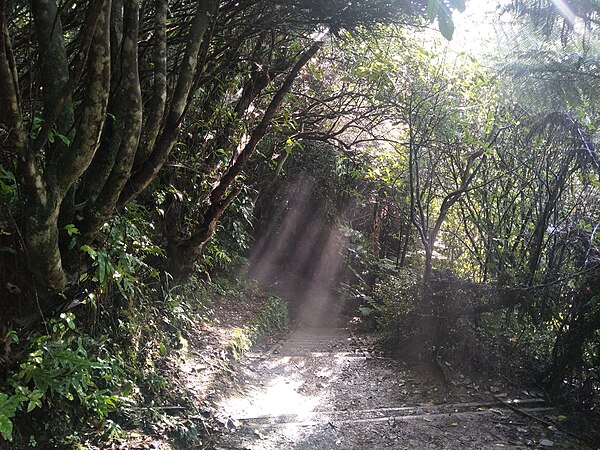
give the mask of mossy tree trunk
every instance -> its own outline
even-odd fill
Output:
[[[61,12],[55,0],[32,0],[31,7],[41,65],[42,102],[41,125],[30,134],[25,130],[32,117],[24,117],[17,66],[12,50],[5,3],[0,4],[0,24],[2,28],[0,56],[1,126],[10,132],[2,150],[18,157],[18,171],[25,209],[24,236],[27,257],[38,298],[47,299],[45,306],[52,307],[54,296],[68,285],[68,278],[61,252],[62,226],[72,222],[81,231],[80,243],[91,243],[104,223],[113,215],[120,198],[122,206],[147,186],[161,169],[175,141],[194,83],[200,50],[219,3],[215,0],[198,3],[188,35],[184,61],[179,68],[176,86],[170,100],[170,108],[166,117],[164,111],[167,100],[166,59],[167,0],[155,0],[155,33],[153,41],[154,80],[151,98],[147,108],[149,118],[143,122],[144,109],[139,72],[139,0],[91,0],[76,41],[78,47],[69,57],[66,48]],[[121,195],[130,178],[136,157],[140,167],[136,179],[129,183],[129,194]],[[81,93],[81,101],[73,101],[77,92]],[[74,208],[73,201],[84,206],[80,209]]]

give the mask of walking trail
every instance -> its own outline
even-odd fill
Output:
[[[567,418],[555,407],[546,403],[537,392],[512,389],[489,381],[481,383],[457,375],[458,381],[449,385],[432,375],[431,369],[411,366],[371,352],[370,335],[356,334],[352,327],[331,311],[319,310],[319,301],[304,308],[298,326],[276,345],[262,352],[249,354],[239,365],[236,387],[219,401],[219,409],[228,417],[227,426],[230,431],[216,445],[217,449],[494,449],[502,448],[517,449],[543,448],[578,449],[586,448],[582,443],[560,430],[560,423]],[[319,316],[319,321],[311,321],[306,318]]]

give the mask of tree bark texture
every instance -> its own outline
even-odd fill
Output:
[[[83,242],[91,242],[103,224],[112,216],[121,192],[129,177],[138,146],[142,125],[142,101],[138,67],[139,0],[127,0],[124,9],[124,29],[121,55],[118,59],[121,64],[119,75],[119,84],[116,90],[113,116],[115,124],[108,148],[117,150],[114,156],[106,165],[110,167],[107,178],[96,197],[88,197],[91,206],[85,209],[85,215],[80,228]]]
[[[44,120],[52,121],[50,106],[60,102],[62,94],[67,86],[69,80],[68,59],[65,47],[64,34],[61,17],[58,12],[58,8],[54,0],[32,0],[31,5],[39,47],[39,54],[41,61],[41,69],[45,75],[41,78],[44,105],[48,105],[44,111]],[[74,119],[74,112],[71,98],[69,94],[64,101],[64,105],[56,120],[56,130],[63,135],[68,135],[73,125]],[[56,143],[63,143],[59,138]]]
[[[67,281],[62,264],[62,260],[59,248],[59,230],[58,223],[61,204],[69,190],[88,166],[96,150],[105,115],[108,98],[108,88],[110,72],[109,34],[108,29],[110,17],[110,2],[106,1],[98,19],[88,61],[88,87],[86,91],[85,99],[80,107],[77,129],[71,146],[64,146],[52,155],[53,159],[49,160],[42,181],[47,199],[46,203],[33,201],[28,204],[28,217],[25,234],[32,271],[38,288],[44,296],[60,291],[66,286]]]
[[[214,16],[217,12],[219,0],[206,0],[198,3],[193,21],[188,35],[187,44],[175,89],[162,131],[148,159],[144,161],[125,187],[119,199],[119,205],[123,206],[136,197],[153,181],[165,163],[176,141],[183,118],[184,111],[189,103],[189,96],[195,79],[200,50],[202,46],[204,36],[207,31]]]

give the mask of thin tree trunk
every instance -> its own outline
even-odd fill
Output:
[[[153,148],[159,133],[164,116],[167,96],[167,35],[166,28],[167,24],[168,8],[167,0],[155,0],[155,19],[154,36],[153,59],[154,76],[152,93],[147,112],[144,118],[145,121],[140,139],[140,144],[135,157],[135,165],[138,166],[147,160]]]
[[[140,83],[138,69],[138,54],[139,0],[127,0],[125,7],[123,44],[120,60],[122,65],[118,95],[122,104],[119,105],[120,115],[114,117],[120,128],[118,135],[114,137],[118,150],[112,169],[96,200],[90,208],[86,210],[86,214],[80,230],[82,242],[91,242],[104,223],[112,216],[121,192],[127,181],[134,161],[142,126],[142,103]]]
[[[68,61],[63,34],[62,22],[55,0],[32,0],[31,5],[37,37],[39,44],[39,53],[41,60],[41,71],[45,75],[41,77],[43,100],[45,106],[44,111],[44,120],[52,120],[49,116],[51,106],[59,102],[62,94],[69,81]],[[56,121],[56,128],[58,132],[67,135],[73,125],[74,119],[73,104],[69,95],[64,101],[64,105]],[[57,138],[56,143],[62,144],[61,140]]]
[[[71,146],[58,153],[48,164],[48,183],[57,193],[61,199],[88,167],[98,148],[101,131],[105,121],[108,101],[110,81],[110,49],[109,36],[110,14],[110,1],[106,0],[101,14],[99,18],[88,62],[87,83],[83,102],[78,112],[78,126]]]
[[[189,32],[187,45],[174,94],[171,101],[171,105],[165,121],[164,127],[153,150],[148,158],[139,168],[126,185],[120,196],[119,206],[123,206],[136,197],[154,180],[167,160],[176,141],[186,108],[190,100],[189,96],[195,79],[200,50],[206,33],[213,17],[217,12],[219,0],[206,0],[198,3],[195,15]]]

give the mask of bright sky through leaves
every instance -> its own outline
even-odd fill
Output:
[[[455,11],[453,14],[453,19],[455,23],[455,32],[453,38],[448,47],[457,52],[467,52],[476,55],[485,53],[490,51],[494,41],[496,28],[499,24],[499,19],[497,10],[500,3],[498,0],[472,0],[466,3],[466,10],[462,13]]]

